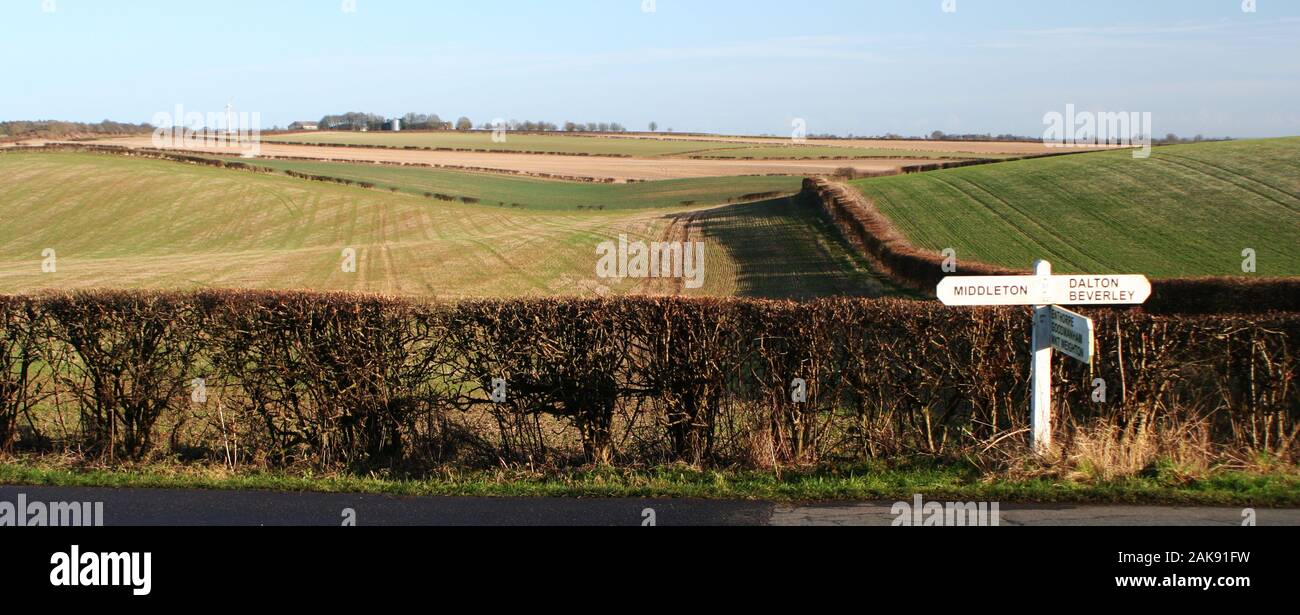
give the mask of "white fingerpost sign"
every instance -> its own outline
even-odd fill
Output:
[[[1083,305],[1139,305],[1145,303],[1151,295],[1150,283],[1145,276],[1121,275],[1102,276],[1084,275],[1051,276],[1043,276],[948,277],[941,281],[937,291],[939,298],[948,306]]]
[[[1066,305],[1141,305],[1150,298],[1152,291],[1150,281],[1142,275],[1053,275],[1051,263],[1039,260],[1032,276],[949,277],[942,280],[937,289],[938,298],[947,306],[1034,306],[1031,416],[1032,446],[1040,453],[1049,450],[1051,443],[1051,362],[1054,349],[1082,362],[1091,363],[1095,350],[1095,325],[1092,320],[1057,306]]]
[[[1053,348],[1080,362],[1091,364],[1094,355],[1095,341],[1095,323],[1089,318],[1058,306],[1051,306],[1051,336]]]

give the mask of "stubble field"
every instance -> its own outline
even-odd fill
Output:
[[[787,197],[752,204],[657,207],[621,211],[508,209],[486,204],[445,203],[420,196],[303,180],[281,176],[98,154],[9,152],[0,155],[0,220],[0,293],[26,293],[44,289],[115,288],[184,289],[211,287],[356,291],[441,298],[647,294],[730,296],[808,297],[841,294],[876,296],[887,291],[811,209]],[[597,246],[624,234],[632,241],[699,240],[706,244],[705,285],[700,289],[683,288],[680,280],[601,279],[596,276]],[[348,274],[341,268],[343,249],[357,251],[357,272]],[[44,250],[56,251],[57,272],[42,272]]]

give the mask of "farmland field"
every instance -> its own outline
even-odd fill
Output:
[[[798,145],[782,146],[743,147],[712,150],[697,152],[691,155],[712,158],[744,158],[767,159],[783,158],[796,159],[861,158],[905,158],[942,160],[963,159],[998,159],[1011,157],[1011,154],[981,154],[937,151],[879,148],[858,148]]]
[[[491,132],[340,132],[298,133],[262,137],[265,142],[425,148],[442,148],[507,152],[534,152],[645,157],[714,156],[777,159],[793,159],[831,157],[862,158],[877,156],[928,158],[960,158],[981,157],[975,154],[955,154],[948,156],[945,152],[916,148],[891,149],[881,154],[882,148],[871,150],[822,144],[791,145],[790,139],[765,141],[763,147],[755,147],[754,143],[720,141],[706,141],[539,134],[506,134],[506,141],[499,143],[494,141]]]
[[[262,137],[267,142],[281,142],[401,147],[467,149],[509,152],[543,152],[569,154],[623,155],[648,157],[680,154],[705,150],[744,146],[725,143],[702,143],[643,140],[614,139],[590,136],[541,135],[533,134],[507,134],[505,142],[495,143],[490,132],[336,132],[302,133]]]
[[[933,162],[932,158],[857,158],[850,160],[780,159],[730,159],[704,160],[681,157],[647,157],[625,158],[526,154],[501,151],[477,152],[395,149],[314,145],[297,145],[263,141],[259,154],[270,157],[344,162],[387,163],[498,171],[509,173],[542,174],[616,181],[651,180],[768,175],[803,176],[834,173],[838,169],[850,167],[861,173],[893,173],[906,165]],[[245,152],[232,145],[200,144],[178,144],[170,149],[182,149],[217,156],[241,155]],[[152,149],[157,147],[150,135],[102,139],[97,144],[139,149]],[[40,145],[43,140],[32,140],[31,145]]]
[[[1157,147],[1149,160],[1134,159],[1129,152],[1104,152],[988,165],[913,175],[862,180],[853,184],[916,245],[935,250],[954,248],[960,258],[1026,269],[1039,258],[1049,258],[1060,272],[1142,273],[1157,277],[1242,275],[1243,250],[1254,249],[1258,259],[1258,276],[1300,276],[1300,255],[1295,248],[1300,237],[1300,138],[1279,139]]]
[[[982,157],[1021,156],[1054,153],[1060,151],[1040,141],[988,141],[912,139],[823,138],[809,137],[806,142],[806,146],[820,146],[893,151],[904,150],[913,152],[946,153],[976,155]],[[630,133],[606,136],[612,139],[631,139],[690,142],[741,147],[765,146],[778,147],[790,145],[790,137],[758,136],[738,136],[691,134],[656,134]],[[1093,149],[1106,149],[1105,145]]]
[[[802,180],[796,177],[731,177],[699,178],[624,184],[595,184],[540,180],[483,173],[473,173],[429,168],[282,160],[238,160],[259,167],[374,183],[378,188],[397,188],[403,192],[419,195],[427,193],[476,198],[487,204],[545,210],[603,209],[608,210],[656,208],[724,204],[752,194],[777,192],[787,195],[799,192]]]
[[[437,201],[424,197],[251,172],[90,153],[0,152],[0,263],[0,294],[94,287],[173,289],[213,287],[358,291],[441,298],[627,294],[675,294],[810,297],[835,294],[878,295],[887,291],[841,241],[832,238],[815,209],[788,198],[718,207],[678,207],[612,211],[536,211]],[[624,235],[649,242],[670,238],[703,241],[706,246],[705,286],[697,291],[680,287],[680,281],[597,279],[597,245]],[[355,248],[359,263],[355,274],[341,271],[341,251]],[[43,253],[55,250],[57,271],[42,273]],[[536,181],[539,195],[557,184]]]

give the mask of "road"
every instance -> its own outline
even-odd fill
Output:
[[[690,500],[477,498],[411,498],[368,495],[218,491],[66,488],[0,486],[0,511],[6,502],[15,506],[21,496],[27,503],[102,502],[105,526],[319,526],[342,525],[345,518],[355,519],[358,526],[462,526],[485,525],[537,526],[638,526],[652,521],[659,526],[725,525],[734,526],[889,526],[895,521],[892,502],[795,506],[762,502]],[[1073,526],[1189,526],[1242,525],[1243,510],[1233,508],[1041,505],[1000,505],[1000,526],[1068,525]],[[1258,525],[1300,526],[1300,510],[1256,510]]]

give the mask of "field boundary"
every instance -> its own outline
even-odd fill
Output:
[[[739,160],[801,161],[810,160],[907,160],[919,158],[914,155],[892,154],[888,155],[868,154],[869,148],[861,148],[825,143],[807,143],[803,144],[777,143],[768,144],[751,141],[703,141],[696,139],[651,139],[643,137],[626,137],[607,135],[579,135],[510,131],[511,134],[537,136],[565,136],[577,138],[641,141],[657,141],[691,143],[720,143],[737,147],[721,147],[652,156],[639,156],[631,154],[615,154],[530,150],[514,150],[406,145],[366,144],[279,140],[267,141],[279,145],[290,145],[308,147],[330,147],[352,149],[369,149],[463,153],[508,154],[624,159],[678,159],[726,161]],[[1005,154],[995,157],[977,152],[935,150],[932,157],[939,160],[950,158],[956,159],[933,163],[923,163],[911,166],[924,171],[963,165],[958,163],[985,164],[1082,153],[1095,150],[1079,150],[1033,154]],[[831,150],[863,149],[863,154],[851,155],[768,157],[711,155],[706,152],[757,149],[778,149],[815,148]]]
[[[966,459],[990,467],[1015,462],[1027,449],[1023,369],[1031,354],[1023,308],[962,309],[915,301],[836,298],[809,302],[680,298],[433,301],[358,294],[213,290],[189,292],[100,291],[0,297],[0,448],[117,464],[184,455],[226,467],[329,468],[572,467],[615,464],[635,468],[677,463],[755,469],[871,459]],[[1209,467],[1268,455],[1292,464],[1300,432],[1294,375],[1300,314],[1174,316],[1112,310],[1087,310],[1098,319],[1098,347],[1106,358],[1092,366],[1063,361],[1054,366],[1063,462],[1117,445],[1134,457],[1094,459],[1116,471],[1141,473],[1166,456]],[[1111,382],[1110,402],[1095,398],[1096,378]]]
[[[247,162],[223,159],[208,153],[186,150],[161,150],[128,148],[121,146],[67,144],[47,144],[13,149],[0,149],[0,153],[11,152],[64,152],[68,151],[114,155],[159,160],[313,181],[332,183],[388,193],[395,193],[447,202],[459,202],[471,205],[491,205],[494,201],[466,195],[438,193],[430,191],[404,190],[393,187],[382,187],[371,181],[356,180],[330,175],[320,175],[288,169],[282,170],[256,164],[258,160],[276,160],[292,162],[316,162],[397,167],[412,167],[471,173],[494,174],[489,170],[481,171],[469,168],[410,163],[358,162],[273,156],[260,156]],[[800,192],[765,191],[742,194],[714,202],[681,201],[678,206],[704,209],[721,206],[756,203],[779,198],[790,198],[798,196]],[[553,176],[539,177],[520,172],[502,172],[530,179],[573,182]],[[615,180],[580,180],[575,183],[615,184]],[[502,207],[519,208],[521,204],[496,201]],[[604,210],[600,207],[579,205],[575,208],[580,211],[586,209]],[[784,175],[749,175],[736,177],[771,177]],[[652,183],[645,180],[628,180],[624,183]],[[523,203],[522,208],[528,208],[528,203]]]
[[[866,197],[852,187],[823,178],[809,178],[804,181],[804,193],[817,203],[850,242],[865,255],[874,267],[896,284],[934,296],[934,290],[942,279],[949,276],[977,276],[1030,275],[1030,271],[965,260],[956,273],[943,272],[943,257],[939,254],[917,247]],[[1300,312],[1300,278],[1199,277],[1195,278],[1169,278],[1152,280],[1153,296],[1143,309],[1149,312],[1171,314],[1260,313],[1275,311]]]
[[[560,152],[525,150],[509,150],[469,148],[414,146],[401,146],[377,144],[354,144],[274,140],[270,142],[279,145],[293,145],[298,146],[396,150],[464,153],[511,154],[602,158],[638,158],[629,154],[609,154],[570,152]]]
[[[27,146],[0,149],[1,152],[82,151],[167,160],[196,164],[206,164],[212,162],[226,163],[227,168],[239,169],[238,165],[253,166],[248,163],[237,163],[220,160],[222,154],[195,150],[163,150],[112,145],[57,143],[48,143],[38,146]],[[585,176],[577,176],[471,166],[345,159],[263,155],[249,160],[274,160],[357,164],[380,166],[422,168],[504,175],[577,183],[592,183],[611,184],[620,183],[616,179]],[[648,180],[628,179],[622,183],[642,183]],[[786,176],[782,174],[751,175],[752,176]],[[223,166],[220,164],[213,164],[209,166]]]

